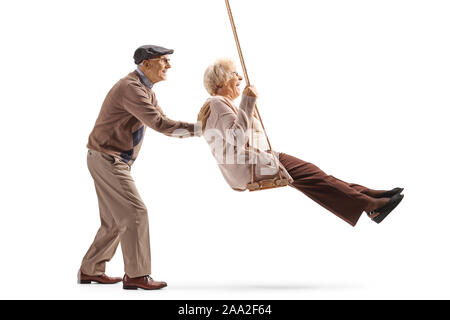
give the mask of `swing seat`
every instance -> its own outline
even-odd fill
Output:
[[[288,179],[284,178],[276,178],[272,179],[268,179],[255,182],[247,184],[247,188],[250,192],[274,188],[283,187],[287,186],[289,183]]]

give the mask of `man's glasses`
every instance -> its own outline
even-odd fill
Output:
[[[158,60],[163,61],[166,65],[170,63],[170,59],[168,58],[155,58],[153,59],[149,59],[152,60]]]

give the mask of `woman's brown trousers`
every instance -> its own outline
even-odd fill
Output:
[[[327,174],[313,164],[299,159],[284,153],[280,153],[279,157],[280,161],[294,180],[294,181],[289,185],[302,192],[313,200],[339,217],[353,226],[355,226],[363,211],[372,200],[372,198],[362,192],[370,189],[360,185],[345,182]]]

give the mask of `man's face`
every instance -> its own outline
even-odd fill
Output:
[[[167,69],[171,68],[169,56],[165,55],[154,59],[144,60],[141,70],[153,84],[154,84],[160,81],[166,80],[167,76]]]

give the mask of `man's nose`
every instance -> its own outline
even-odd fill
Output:
[[[240,75],[239,74],[238,78],[241,82],[243,79],[244,78]]]

